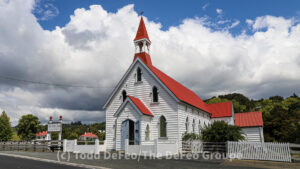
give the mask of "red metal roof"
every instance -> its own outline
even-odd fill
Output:
[[[147,66],[151,69],[151,70],[174,95],[180,100],[186,103],[210,113],[209,109],[207,108],[206,103],[199,98],[195,93],[178,82],[161,71],[155,67],[150,65]]]
[[[48,134],[48,132],[47,131],[43,131],[43,132],[36,133],[35,136],[44,136]]]
[[[143,18],[142,16],[140,22],[136,36],[134,40],[134,41],[142,39],[144,39],[144,38],[148,40],[149,41],[150,41],[145,25],[143,19]]]
[[[263,126],[262,112],[247,112],[243,113],[235,113],[235,124],[236,126],[245,127],[250,127]]]
[[[88,132],[86,133],[81,135],[82,137],[93,138],[97,138],[98,136],[92,133]]]
[[[153,115],[149,110],[142,102],[141,100],[132,96],[128,96],[131,100],[142,113],[142,114],[150,116],[154,116]]]
[[[223,117],[231,117],[233,113],[232,110],[233,106],[232,108],[232,102],[230,101],[228,102],[217,103],[207,104],[207,106],[212,114],[212,118]]]
[[[205,111],[209,113],[210,113],[210,111],[206,105],[206,103],[198,97],[195,93],[178,82],[155,67],[152,64],[150,55],[145,52],[143,52],[135,54],[134,58],[133,62],[134,61],[138,58],[140,58],[148,67],[173,94],[180,100],[186,103]]]

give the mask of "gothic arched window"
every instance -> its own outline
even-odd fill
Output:
[[[158,90],[156,86],[154,86],[152,90],[152,102],[158,102]]]
[[[137,71],[137,82],[143,81],[142,80],[142,72],[140,68],[138,66]]]
[[[124,102],[127,96],[127,93],[124,89],[122,92],[122,96],[123,102]]]
[[[188,132],[189,120],[187,116],[185,125],[186,129],[186,132]]]
[[[193,123],[192,126],[193,124],[192,128],[194,134],[195,131],[195,127],[196,123],[195,125],[195,119],[193,119]]]
[[[146,141],[150,140],[150,129],[149,124],[147,124],[145,132],[145,139]]]
[[[166,118],[163,116],[161,116],[159,120],[160,130],[160,137],[167,137],[167,125]]]
[[[116,139],[117,129],[117,119],[115,119],[115,122],[113,128],[114,126],[114,139]]]
[[[201,121],[199,120],[198,128],[199,132],[200,135],[201,133]]]

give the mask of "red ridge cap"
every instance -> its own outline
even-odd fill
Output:
[[[144,38],[148,40],[149,41],[150,41],[146,28],[144,22],[143,17],[141,17],[140,23],[138,28],[136,36],[134,40],[134,41],[142,39],[144,39]]]
[[[256,127],[260,126],[262,127],[263,125],[262,112],[258,111],[259,112],[249,112],[239,113],[235,113],[235,124],[236,126],[245,127]]]

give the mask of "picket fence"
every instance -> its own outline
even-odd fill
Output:
[[[282,161],[285,162],[291,162],[291,155],[289,145],[289,143],[280,143],[260,142],[228,142],[228,157],[231,159],[237,158],[238,159],[259,160]]]
[[[178,154],[178,143],[175,141],[158,141],[157,139],[152,141],[143,142],[139,145],[129,145],[129,142],[127,138],[125,141],[125,153],[131,155],[151,156],[160,157],[171,155],[175,155]]]
[[[80,143],[76,140],[63,140],[63,152],[83,153],[88,153],[97,154],[101,152],[106,150],[106,143],[105,141],[101,141],[101,142],[97,139],[93,142],[81,142],[87,144],[77,144]],[[93,144],[90,144],[91,143]]]

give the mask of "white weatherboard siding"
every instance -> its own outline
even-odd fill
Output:
[[[186,120],[187,116],[189,120],[188,130],[187,132],[191,133],[193,131],[192,129],[193,123],[193,119],[195,119],[195,128],[194,132],[198,134],[199,134],[199,120],[200,122],[201,127],[203,127],[206,125],[210,124],[210,117],[209,113],[205,112],[204,111],[193,107],[186,104],[185,104],[182,103],[178,104],[178,134],[179,142],[178,146],[180,151],[182,147],[182,135],[186,132]]]
[[[262,127],[244,127],[243,126],[242,131],[245,137],[245,141],[252,142],[261,142],[265,141],[263,139],[263,134],[262,129],[263,131]]]
[[[146,69],[143,64],[137,61],[123,81],[109,103],[106,108],[106,130],[107,150],[112,150],[117,148],[114,139],[114,122],[116,118],[113,116],[123,102],[122,97],[122,91],[126,90],[127,94],[134,97],[139,98],[149,110],[153,113],[154,117],[150,117],[149,122],[150,120],[150,135],[151,139],[158,138],[158,121],[160,116],[164,115],[167,121],[167,136],[169,140],[177,139],[177,102]],[[153,85],[157,87],[159,92],[159,103],[152,103],[152,99],[151,94]],[[136,68],[140,67],[142,71],[142,82],[136,83],[135,74],[136,76]],[[141,122],[141,126],[140,131],[142,142],[144,139],[145,129],[146,127],[144,122]],[[117,128],[117,135],[121,134],[120,133],[120,128]],[[121,123],[118,119],[118,124]]]

